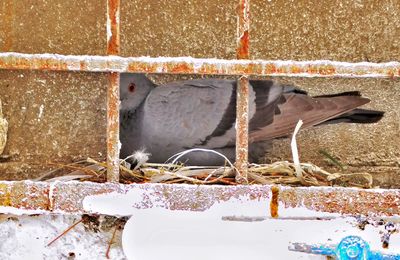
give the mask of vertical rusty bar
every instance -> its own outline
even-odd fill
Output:
[[[238,20],[237,31],[238,35],[237,44],[237,59],[249,59],[249,35],[250,19],[249,12],[250,4],[250,0],[239,0]]]
[[[119,96],[120,74],[114,72],[109,74],[109,83],[107,93],[107,181],[112,182],[119,182]],[[120,51],[120,0],[107,0],[107,55],[118,55]]]
[[[249,107],[248,100],[249,82],[247,76],[243,76],[238,80],[237,89],[237,104],[236,111],[237,109],[236,145],[236,168],[239,170],[236,176],[236,180],[240,183],[247,183],[248,154],[248,113]]]
[[[238,172],[235,179],[240,183],[247,183],[248,150],[248,126],[249,118],[248,120],[249,102],[249,81],[247,76],[243,76],[238,80],[237,89],[237,105],[236,109],[237,111],[236,148],[236,165]],[[249,17],[249,10],[250,0],[239,0],[238,17],[238,25],[237,29],[238,33],[237,52],[237,59],[249,59],[249,26],[250,22]]]

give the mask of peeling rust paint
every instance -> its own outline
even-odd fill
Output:
[[[272,198],[270,204],[270,213],[271,217],[276,218],[278,218],[279,198],[279,188],[276,186],[272,186],[274,187],[271,187]]]
[[[353,63],[331,61],[279,61],[257,60],[234,60],[212,59],[200,59],[188,57],[177,57],[159,58],[141,57],[93,56],[63,55],[41,54],[0,53],[0,69],[13,69],[71,71],[108,72],[157,73],[194,74],[225,75],[248,75],[271,76],[312,77],[341,77],[352,78],[365,77],[396,78],[400,77],[400,62],[374,63],[367,62]]]

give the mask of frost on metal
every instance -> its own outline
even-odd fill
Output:
[[[217,205],[227,203],[238,212],[246,205],[257,205],[266,214],[276,218],[288,216],[294,217],[303,216],[305,211],[309,212],[308,216],[322,214],[381,216],[400,216],[400,190],[383,190],[375,189],[365,190],[352,188],[326,187],[309,187],[299,188],[265,185],[242,185],[232,186],[210,185],[197,185],[132,184],[128,185],[113,183],[77,182],[79,181],[49,183],[43,182],[18,181],[14,182],[2,181],[0,185],[0,213],[7,213],[36,214],[39,209],[41,213],[80,214],[86,214],[131,215],[133,211],[137,209],[162,208],[170,210],[201,211],[206,211]]]
[[[81,71],[102,72],[121,72],[154,73],[195,74],[226,75],[248,75],[271,76],[314,77],[400,77],[400,62],[375,63],[365,62],[353,63],[323,60],[311,61],[245,60],[203,59],[188,57],[158,57],[158,58],[146,57],[93,56],[66,55],[50,54],[25,54],[9,52],[7,53],[0,53],[0,69],[22,69],[45,70]]]

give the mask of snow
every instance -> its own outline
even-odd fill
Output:
[[[169,260],[189,259],[194,260],[207,259],[211,260],[222,259],[250,259],[254,260],[263,259],[326,259],[326,257],[297,252],[288,251],[288,245],[295,242],[313,244],[317,243],[332,244],[338,244],[340,240],[349,235],[357,235],[369,242],[373,250],[382,250],[380,239],[380,232],[384,227],[377,228],[369,226],[363,231],[356,227],[354,218],[339,218],[325,221],[317,220],[292,220],[272,219],[256,222],[246,222],[224,221],[216,215],[209,214],[211,210],[204,212],[172,211],[157,208],[136,211],[127,223],[123,232],[122,243],[126,257],[133,260],[154,260],[158,259]],[[392,253],[399,252],[400,234],[392,234],[389,248],[385,253]]]
[[[133,215],[123,230],[122,245],[127,258],[135,260],[170,259],[254,259],[327,259],[319,256],[289,251],[288,246],[292,243],[302,243],[313,244],[317,243],[338,244],[345,236],[354,235],[360,236],[370,244],[373,250],[382,250],[381,237],[384,227],[367,225],[364,231],[359,229],[355,218],[341,216],[340,214],[319,212],[308,209],[304,206],[293,208],[279,207],[279,219],[274,219],[269,216],[270,198],[264,197],[253,199],[246,195],[231,197],[227,200],[217,200],[203,211],[171,210],[166,202],[161,200],[156,196],[147,193],[146,189],[133,189],[124,194],[112,194],[89,196],[83,202],[85,210],[109,214],[126,215]],[[400,251],[400,234],[396,233],[391,236],[389,249],[384,253],[395,253]],[[238,218],[242,217],[255,218],[263,221],[246,222],[224,220],[232,216]],[[145,200],[147,206],[142,207]],[[316,218],[326,219],[328,220],[316,220]]]
[[[400,67],[400,63],[394,61],[382,63],[362,62],[355,63],[326,60],[299,61],[287,60],[231,60],[210,58],[206,59],[202,58],[184,57],[129,57],[107,56],[70,55],[50,54],[26,54],[11,52],[0,53],[0,60],[4,60],[4,64],[13,64],[12,66],[18,66],[18,63],[14,64],[19,59],[26,60],[42,60],[51,61],[55,63],[65,63],[67,70],[77,71],[81,70],[97,72],[104,71],[126,72],[132,69],[129,63],[146,63],[149,65],[156,65],[156,73],[168,73],[168,69],[164,68],[165,64],[186,63],[194,69],[185,73],[204,73],[203,66],[211,65],[218,69],[220,74],[231,74],[235,67],[242,66],[256,65],[262,67],[261,75],[287,76],[296,77],[330,77],[335,76],[355,78],[372,77],[383,77],[398,76],[398,70]],[[313,72],[309,74],[306,69],[310,67],[319,68],[332,68],[333,72],[325,74]],[[300,68],[305,72],[293,73],[290,69],[295,68]],[[274,67],[277,69],[274,73],[268,72],[268,67]],[[34,69],[37,65],[34,61],[30,68]],[[107,37],[111,37],[111,32],[107,31]],[[86,65],[84,69],[81,68],[82,62]],[[145,71],[136,71],[139,72],[147,72]]]
[[[48,243],[77,221],[81,220],[81,216],[61,216],[41,215],[39,216],[32,216],[8,217],[2,216],[0,223],[0,259],[14,260],[28,259],[32,260],[51,259],[74,259],[78,260],[93,259],[105,259],[106,250],[114,229],[112,228],[106,232],[102,230],[98,232],[86,230],[82,222],[51,245],[46,247]],[[110,254],[110,259],[126,259],[121,247],[119,245],[120,238],[117,236],[116,243],[111,247]],[[75,258],[71,257],[75,254]]]

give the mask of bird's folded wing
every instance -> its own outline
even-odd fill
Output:
[[[207,146],[212,138],[221,137],[220,146],[224,147],[230,144],[234,144],[236,134],[228,133],[235,126],[235,106],[236,94],[235,81],[212,79],[202,79],[169,83],[158,87],[152,91],[145,101],[143,112],[144,112],[143,123],[144,131],[146,135],[159,145],[179,147],[186,147]],[[217,144],[213,143],[213,149]]]
[[[303,128],[311,127],[350,111],[360,106],[369,102],[371,100],[355,95],[339,95],[331,96],[311,97],[304,94],[290,93],[283,94],[283,99],[277,110],[272,124],[254,131],[250,133],[250,140],[254,142],[268,140],[273,138],[289,136],[292,133],[297,123],[300,119],[303,120]]]

